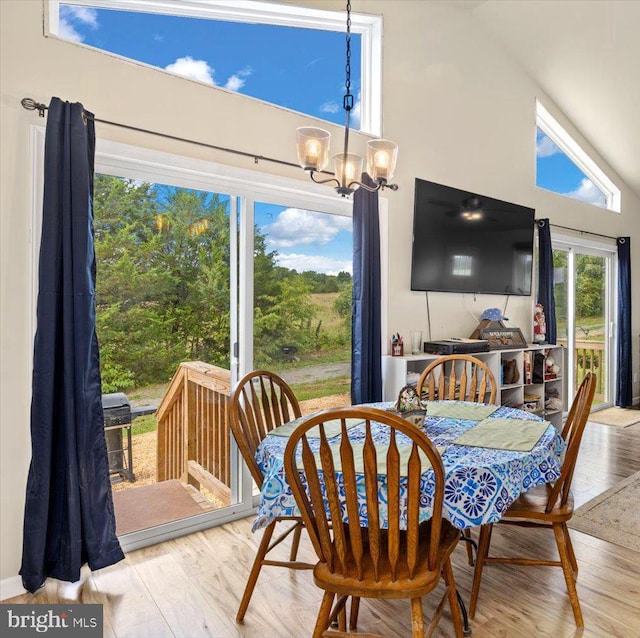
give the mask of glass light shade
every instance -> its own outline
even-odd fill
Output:
[[[333,156],[334,162],[334,170],[335,176],[344,187],[349,187],[349,184],[355,181],[359,182],[361,178],[363,160],[361,156],[351,153],[340,153]],[[353,190],[358,186],[354,185]]]
[[[390,181],[393,177],[397,159],[397,152],[398,146],[393,142],[381,139],[367,142],[367,172],[374,181]]]
[[[302,127],[297,129],[297,152],[299,164],[304,170],[319,171],[323,170],[327,165],[329,161],[329,157],[330,133],[323,129],[312,127]]]

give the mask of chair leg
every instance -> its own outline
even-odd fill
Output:
[[[453,622],[456,638],[463,638],[464,634],[464,630],[461,613],[457,598],[455,580],[451,564],[450,558],[447,559],[443,566],[443,573],[445,582],[448,588],[448,595],[450,610]]]
[[[472,538],[470,529],[467,528],[462,531],[463,536],[469,540],[465,542],[467,554],[468,563],[470,566],[474,566],[473,545],[471,541]]]
[[[578,566],[568,528],[565,522],[561,524],[564,536],[570,562],[573,570],[574,580],[577,580],[578,572]]]
[[[488,555],[493,524],[481,525],[480,531],[478,549],[474,574],[469,610],[469,618],[474,619],[476,608],[479,591],[483,568]]]
[[[579,628],[584,626],[580,605],[573,575],[572,566],[568,551],[564,532],[560,523],[554,523],[553,528],[560,557],[569,596],[576,624]]]
[[[264,559],[268,549],[277,521],[273,521],[264,531],[251,571],[249,575],[243,596],[235,619],[239,623],[243,622],[244,617],[257,581],[262,565]]]
[[[424,616],[423,618],[422,598],[419,597],[411,599],[411,610],[412,632],[412,638],[425,638]]]
[[[351,630],[357,629],[358,613],[359,615],[360,597],[352,597],[351,606],[349,628]]]
[[[336,594],[329,592],[325,592],[323,598],[313,633],[312,638],[322,638],[323,634],[328,627],[334,598]]]
[[[290,561],[294,561],[296,560],[302,532],[303,523],[297,522],[293,534],[291,549],[290,554]]]

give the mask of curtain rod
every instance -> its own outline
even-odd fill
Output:
[[[571,231],[573,232],[610,239],[616,241],[621,238],[592,232],[581,230],[576,229],[553,223],[549,223],[550,226],[553,227]],[[535,220],[539,226],[544,224],[544,220]]]
[[[175,141],[184,142],[245,157],[253,158],[255,164],[264,161],[291,167],[300,168],[299,164],[286,161],[266,156],[250,153],[199,141],[180,137],[160,132],[111,121],[100,119],[85,112],[86,117],[96,122],[129,130],[153,135]],[[48,108],[45,104],[39,103],[31,98],[22,98],[21,105],[28,111],[38,110],[40,117],[44,117]],[[334,173],[327,171],[320,172],[330,175],[334,175]]]

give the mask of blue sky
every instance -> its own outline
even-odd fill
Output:
[[[539,187],[601,207],[606,207],[606,197],[562,151],[556,144],[538,128],[536,152],[537,162],[536,183]]]
[[[345,34],[337,32],[211,20],[90,8],[73,5],[61,5],[59,32],[61,36],[183,75],[341,124],[345,121],[342,106],[345,77]],[[355,33],[352,37],[352,92],[357,99],[360,87],[360,36]],[[357,102],[352,124],[358,129]]]

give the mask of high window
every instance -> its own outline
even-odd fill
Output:
[[[345,70],[345,18],[342,12],[325,11],[246,0],[213,0],[189,3],[170,0],[160,3],[150,0],[49,0],[49,34],[95,48],[207,84],[253,97],[341,125],[344,120],[342,101]],[[353,128],[379,135],[381,127],[380,88],[381,64],[381,17],[352,15],[351,67],[352,89],[356,101],[352,115]]]
[[[536,150],[536,186],[609,210],[620,212],[620,190],[594,161],[584,151],[559,123],[551,115],[539,101],[536,105],[537,121]]]

